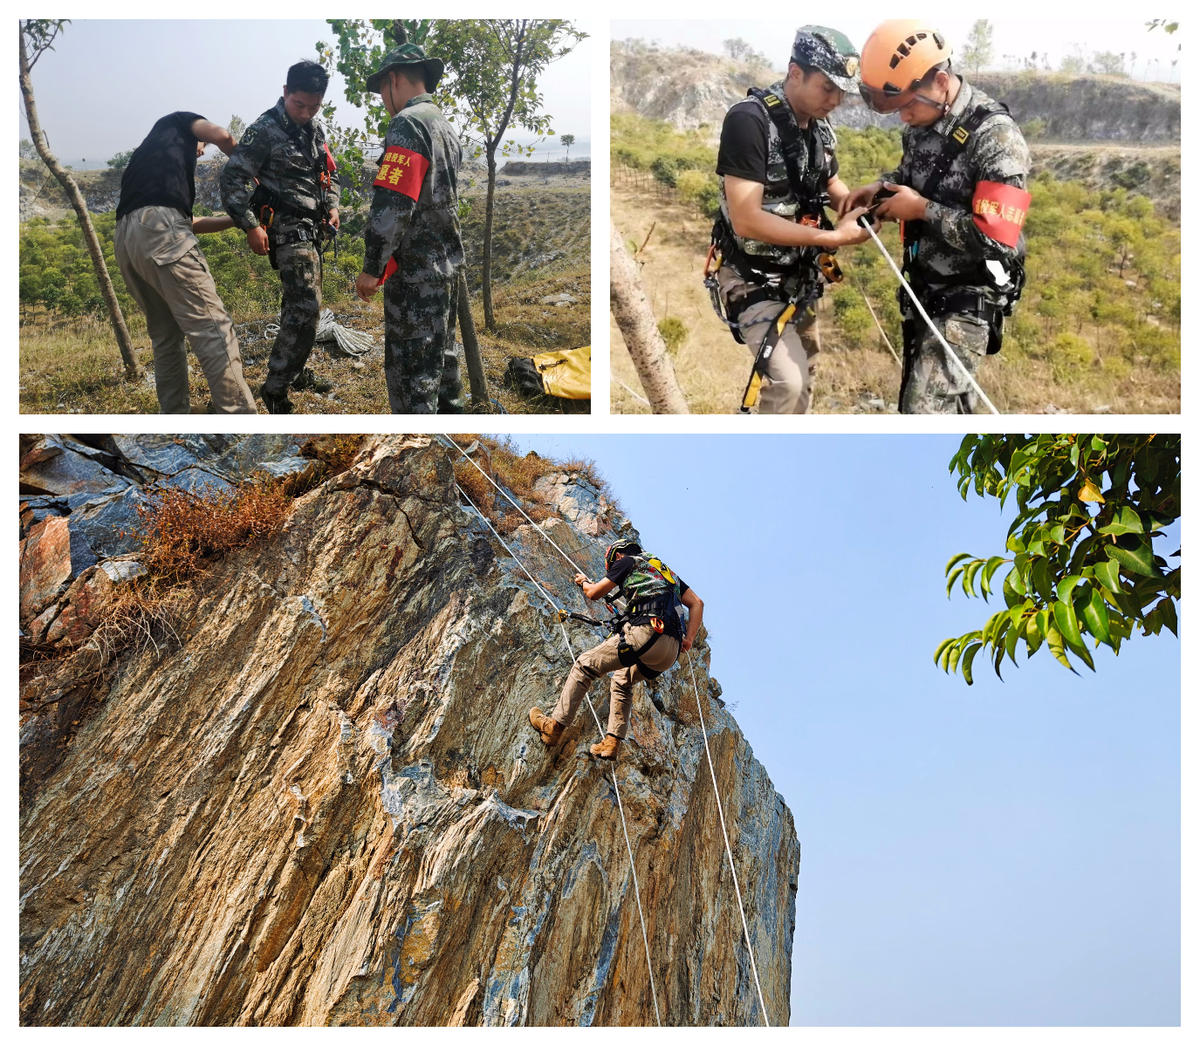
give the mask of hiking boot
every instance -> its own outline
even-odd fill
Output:
[[[550,717],[542,713],[539,708],[535,707],[530,710],[529,718],[532,726],[539,731],[542,740],[548,746],[557,744],[561,738],[565,727]]]
[[[590,751],[592,755],[605,760],[615,760],[618,748],[622,739],[610,733],[605,735],[603,741],[591,746]]]
[[[269,414],[290,414],[294,406],[285,394],[277,397],[266,392],[265,385],[259,388],[259,395]]]
[[[333,389],[333,384],[330,380],[317,376],[309,367],[304,367],[291,384],[291,388],[297,391],[309,391],[317,393],[326,393]]]

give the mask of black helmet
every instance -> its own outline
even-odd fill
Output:
[[[642,549],[638,543],[630,539],[623,539],[615,542],[608,546],[605,555],[605,570],[610,570],[617,554],[641,553]]]

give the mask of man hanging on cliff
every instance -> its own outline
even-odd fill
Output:
[[[221,175],[222,204],[238,228],[244,230],[252,252],[270,256],[273,267],[278,268],[282,287],[280,326],[268,363],[268,376],[259,393],[271,414],[289,414],[293,406],[287,395],[289,387],[326,393],[333,385],[305,366],[315,342],[321,305],[322,245],[339,228],[339,190],[323,128],[317,117],[328,82],[328,75],[319,64],[304,59],[289,68],[281,99],[247,128]]]
[[[690,651],[702,622],[703,601],[657,557],[645,554],[639,544],[630,539],[610,544],[605,556],[606,576],[593,584],[581,572],[574,579],[589,600],[603,599],[615,590],[627,605],[617,634],[577,657],[559,699],[549,717],[535,707],[530,712],[530,721],[547,746],[557,744],[572,721],[591,683],[603,675],[612,672],[608,727],[604,740],[590,747],[592,755],[614,760],[621,740],[626,736],[635,682],[656,678],[675,664],[681,651]],[[687,631],[684,635],[675,606],[681,602],[688,610]]]
[[[951,48],[939,32],[920,19],[882,22],[863,47],[861,93],[869,106],[880,113],[897,113],[904,126],[900,167],[872,183],[847,194],[838,207],[843,215],[871,202],[881,189],[894,194],[877,205],[877,218],[901,222],[905,278],[948,345],[972,376],[983,356],[1000,350],[1005,316],[1010,314],[1024,282],[1025,241],[1022,229],[1031,198],[1026,189],[1030,160],[1026,141],[1007,109],[951,71]],[[905,351],[898,406],[902,413],[973,413],[977,397],[904,292],[898,288]]]
[[[378,70],[367,81],[368,90],[379,93],[390,119],[366,229],[363,269],[356,282],[356,294],[366,302],[384,282],[385,370],[390,408],[393,413],[460,413],[462,389],[454,340],[457,272],[464,259],[458,213],[457,176],[462,151],[458,136],[431,98],[444,71],[444,63],[408,42],[402,29],[397,30],[398,46],[385,55]]]

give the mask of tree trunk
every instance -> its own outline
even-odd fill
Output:
[[[686,400],[677,382],[673,367],[651,309],[643,291],[637,266],[630,257],[615,226],[610,221],[610,306],[654,413],[688,414],[689,410]]]
[[[464,347],[473,405],[487,407],[491,402],[473,320],[470,310],[469,292],[464,271],[460,268],[458,276],[457,311],[458,321]]]
[[[490,332],[496,328],[491,293],[491,272],[492,234],[494,211],[494,196],[497,170],[495,156],[495,143],[489,143],[487,155],[488,180],[485,211],[485,224],[483,240],[482,289],[484,312],[484,328]]]
[[[128,380],[139,380],[143,375],[143,369],[135,357],[131,340],[110,278],[101,247],[90,219],[85,200],[70,173],[61,165],[48,146],[38,118],[32,85],[24,31],[19,22],[20,58],[20,85],[33,144],[42,160],[67,193],[80,223],[85,240],[125,367],[125,375]]]

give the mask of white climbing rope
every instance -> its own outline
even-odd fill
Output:
[[[653,971],[646,927],[635,863],[614,766],[609,772],[616,797],[635,890],[635,895],[643,939],[657,1024],[661,1028],[661,1019]],[[464,497],[515,562],[519,565],[557,614],[561,610],[547,591],[535,578],[462,487],[456,482],[456,490]],[[584,695],[603,742],[605,732],[589,695]],[[562,619],[558,618],[567,650],[573,664],[575,655]]]
[[[614,377],[613,379],[620,385],[636,400],[649,407],[651,405],[649,400],[637,392],[622,380]]]
[[[529,516],[515,499],[489,476],[449,435],[445,433],[445,439],[449,441],[470,464],[493,485],[550,544],[580,573],[585,573],[581,567],[549,537],[541,527]]]
[[[751,941],[735,865],[725,824],[716,776],[708,740],[707,730],[702,711],[691,654],[688,652],[688,664],[693,684],[697,707],[700,717],[707,761],[713,784],[726,851],[732,872],[737,900],[764,1024],[769,1028],[770,1024],[761,989],[753,947]]]
[[[880,334],[889,351],[897,363],[902,365],[901,359],[894,349],[874,311],[868,298],[865,292],[861,287],[857,287]]]
[[[946,356],[954,361],[970,385],[993,414],[1001,414],[986,395],[960,359],[949,346],[928,315],[912,288],[871,226],[860,219],[860,226],[866,229],[889,265],[921,316],[944,349]]]
[[[712,779],[727,854],[733,876],[736,895],[764,1023],[770,1027],[749,932],[741,893],[725,823],[715,772],[713,765],[690,652],[688,662],[700,717],[707,759]],[[584,573],[581,567],[564,552],[524,510],[519,503],[476,463],[465,452],[447,433],[445,437],[476,470],[521,513],[528,522],[580,573]],[[496,536],[503,546],[553,607],[558,608],[549,594],[536,580],[462,488],[455,485]],[[632,867],[633,858],[614,770],[613,781]],[[634,881],[648,964],[650,966],[650,955],[635,872]],[[589,696],[585,695],[598,729],[603,737],[604,731]],[[569,651],[574,661],[574,653],[561,618],[559,622]],[[656,1019],[659,1013],[652,971],[651,985],[655,1003]]]

